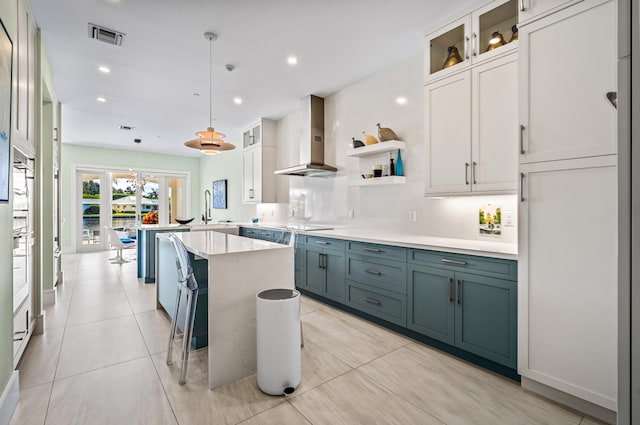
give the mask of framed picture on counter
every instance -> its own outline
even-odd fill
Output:
[[[227,209],[227,179],[217,180],[213,182],[213,196],[212,201],[214,209]]]
[[[10,161],[11,143],[11,126],[12,62],[13,46],[10,38],[2,20],[0,20],[0,127],[0,203],[5,203],[9,201],[9,182],[11,167]]]

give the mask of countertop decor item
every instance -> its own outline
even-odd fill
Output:
[[[456,46],[454,45],[448,47],[448,55],[443,65],[442,69],[445,69],[450,67],[458,63],[462,62],[462,58]]]
[[[190,223],[195,219],[193,217],[189,219],[177,219],[176,217],[175,221],[181,225],[186,225]]]
[[[497,31],[493,32],[492,37],[489,42],[489,44],[487,48],[487,52],[495,49],[502,46],[503,45],[507,44],[503,37],[501,33]]]
[[[400,149],[398,149],[396,165],[396,175],[399,176],[403,176],[403,164],[402,160],[401,153]]]
[[[352,147],[355,148],[359,148],[364,146],[364,143],[362,141],[358,140],[356,140],[353,136],[352,138]]]
[[[216,131],[212,126],[212,106],[213,98],[212,94],[213,78],[213,61],[212,42],[217,40],[217,35],[212,32],[205,32],[204,37],[209,40],[210,47],[209,58],[210,77],[209,81],[210,85],[209,90],[209,127],[204,131],[195,132],[198,138],[185,142],[185,146],[196,149],[207,155],[215,155],[223,151],[236,149],[234,145],[224,140],[223,139],[227,136]]]
[[[391,140],[397,140],[399,139],[395,132],[392,129],[383,127],[380,126],[380,123],[377,123],[378,131],[378,137],[381,143],[382,142],[383,142]]]
[[[366,145],[370,145],[374,144],[379,143],[378,139],[375,136],[367,134],[366,133],[365,131],[361,132],[363,133],[364,144]]]

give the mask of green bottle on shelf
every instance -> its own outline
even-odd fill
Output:
[[[399,148],[398,151],[395,170],[397,176],[403,176],[403,165],[402,161],[401,152]]]

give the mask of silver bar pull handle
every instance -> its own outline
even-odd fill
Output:
[[[250,199],[254,198],[254,189],[249,189],[249,198],[252,198]]]
[[[365,247],[364,250],[370,252],[374,252],[378,253],[382,252],[382,250],[374,248],[371,248]]]
[[[477,176],[476,178],[477,172],[477,162],[473,161],[472,164],[473,165],[472,170],[472,180],[473,184],[477,184]]]
[[[367,273],[375,275],[381,275],[381,272],[373,270],[367,269],[363,270]]]
[[[524,145],[524,133],[525,127],[524,125],[520,125],[520,154],[523,155],[525,154]]]
[[[472,54],[474,57],[477,56],[477,51],[476,53],[477,45],[478,43],[476,42],[477,38],[477,34],[475,32],[471,35],[473,36],[472,45]]]
[[[323,254],[319,254],[318,257],[318,268],[322,269],[323,268],[322,265],[322,258]]]
[[[317,244],[328,245],[328,242],[324,241],[316,241]]]
[[[469,185],[468,175],[469,163],[465,163],[465,185]]]
[[[615,109],[617,109],[617,92],[611,91],[613,92],[608,92],[607,91],[606,96],[608,100]]]
[[[451,292],[452,278],[448,278],[448,300],[449,302],[453,302],[453,300],[451,296]]]
[[[520,3],[520,11],[523,12],[526,10],[524,0],[521,0]]]
[[[470,43],[470,39],[467,35],[465,38],[466,42],[465,57],[466,61],[467,60],[470,58],[469,55],[470,46],[469,41]]]
[[[442,257],[441,262],[446,263],[461,265],[466,265],[467,263],[463,261],[453,260],[447,259]]]
[[[456,280],[456,286],[455,291],[456,303],[459,304],[460,304],[461,300],[460,287],[460,280]]]
[[[520,175],[520,202],[524,202],[525,201],[524,190],[524,184],[525,174],[521,172]]]
[[[363,300],[368,303],[370,303],[376,305],[380,305],[381,303],[380,301],[371,299],[369,298],[364,297]]]

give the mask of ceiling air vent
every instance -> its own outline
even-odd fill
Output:
[[[89,23],[88,28],[88,34],[89,38],[95,39],[111,45],[121,46],[125,34],[100,26],[95,24]]]
[[[135,129],[135,127],[127,125],[121,125],[120,124],[119,129],[124,130],[130,131],[134,129]]]

